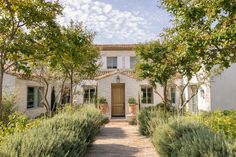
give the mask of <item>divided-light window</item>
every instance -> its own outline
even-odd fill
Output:
[[[117,69],[117,57],[107,57],[107,69]]]
[[[43,101],[42,103],[43,98],[42,97],[44,90],[44,88],[42,87],[27,87],[27,106],[28,110],[29,108],[42,107],[43,105]]]
[[[151,87],[141,87],[142,97],[141,98],[141,102],[144,104],[152,104],[153,102],[153,88]]]
[[[95,103],[96,93],[96,88],[92,86],[86,86],[84,89],[84,103],[88,104],[92,104]]]

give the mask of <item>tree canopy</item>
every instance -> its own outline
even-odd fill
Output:
[[[183,56],[183,62],[186,62],[187,66],[191,67],[191,62],[188,66],[189,62],[187,61],[190,57],[192,63],[198,64],[198,68],[196,65],[193,70],[192,68],[190,71],[186,71],[186,75],[191,76],[191,72],[195,72],[201,68],[203,68],[209,71],[216,65],[225,68],[229,67],[231,63],[236,61],[236,0],[168,0],[162,0],[162,6],[172,15],[173,19],[173,27],[166,30],[164,36],[168,37],[172,45],[173,49],[175,49],[179,56]]]
[[[44,0],[0,0],[0,111],[2,104],[2,92],[3,76],[6,71],[10,69],[13,70],[23,70],[29,73],[29,61],[34,60],[38,58],[43,58],[47,56],[46,51],[41,51],[45,48],[41,41],[47,40],[47,38],[52,36],[53,32],[49,31],[57,26],[55,20],[56,16],[60,14],[62,9],[58,2],[51,2]]]
[[[135,51],[139,59],[139,61],[136,67],[136,71],[139,77],[143,78],[144,79],[148,79],[153,87],[157,88],[156,87],[158,83],[162,86],[164,87],[163,93],[163,97],[156,89],[155,91],[162,99],[165,105],[165,111],[168,100],[167,97],[167,87],[168,81],[170,81],[177,73],[177,58],[175,52],[176,51],[169,51],[172,50],[168,48],[168,43],[164,41],[162,42],[161,43],[158,39],[157,41],[153,41],[148,43],[138,45],[135,49]]]
[[[73,100],[73,87],[74,83],[77,83],[83,79],[88,79],[92,77],[95,73],[99,66],[97,63],[97,58],[98,60],[99,55],[98,51],[94,45],[93,46],[94,33],[90,32],[84,27],[80,24],[74,24],[72,21],[69,27],[62,27],[61,30],[61,35],[59,39],[58,45],[59,49],[57,47],[56,51],[57,51],[51,61],[52,67],[55,68],[61,72],[66,78],[70,79],[70,92],[71,104]]]

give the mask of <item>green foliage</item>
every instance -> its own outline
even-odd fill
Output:
[[[156,106],[152,106],[150,107],[146,107],[141,109],[138,114],[137,117],[139,126],[139,130],[140,134],[147,136],[150,136],[152,132],[155,128],[158,125],[162,123],[162,121],[166,121],[169,116],[167,115],[169,114],[163,114],[165,113]]]
[[[0,142],[4,141],[7,135],[11,135],[18,132],[23,132],[27,130],[32,128],[37,127],[41,124],[41,119],[28,120],[27,116],[23,115],[20,113],[14,112],[8,116],[7,123],[0,122]]]
[[[0,59],[1,64],[0,69],[1,73],[0,74],[0,118],[3,115],[2,104],[3,75],[8,71],[14,69],[15,72],[17,72],[29,74],[31,71],[31,63],[38,59],[38,60],[42,60],[50,56],[48,52],[49,46],[47,45],[52,45],[48,41],[57,35],[56,31],[58,27],[55,21],[56,16],[60,14],[62,8],[58,1],[51,2],[44,0],[5,0],[1,0],[0,3],[0,53],[1,58]]]
[[[5,123],[7,123],[8,121],[9,114],[10,115],[15,112],[16,102],[15,100],[16,98],[15,94],[10,94],[12,95],[5,93],[3,93],[2,109],[2,121]]]
[[[133,97],[129,98],[128,101],[129,105],[136,105],[137,103],[135,98]]]
[[[169,44],[167,40],[156,40],[158,41],[154,41],[147,43],[138,45],[135,49],[136,55],[140,58],[136,66],[136,71],[137,75],[143,79],[148,79],[151,85],[156,89],[157,85],[158,84],[159,84],[164,87],[163,92],[163,96],[156,90],[155,91],[161,98],[166,105],[168,102],[167,93],[168,95],[168,82],[172,79],[174,79],[177,74],[178,70],[178,63],[176,58],[177,58],[175,51],[169,48]],[[166,112],[166,108],[164,108],[165,113]]]
[[[99,58],[99,54],[96,48],[93,43],[94,33],[87,30],[82,24],[83,23],[76,24],[72,21],[68,27],[62,27],[60,31],[60,35],[58,38],[58,42],[53,50],[55,54],[50,60],[50,65],[53,69],[57,69],[64,77],[69,79],[70,83],[70,103],[73,103],[73,97],[74,93],[71,91],[74,91],[74,84],[79,82],[84,79],[88,79],[94,77],[95,73],[99,66],[97,63],[97,59]]]
[[[132,116],[128,118],[128,124],[131,125],[137,125],[137,121],[135,116]]]
[[[173,113],[173,116],[176,111],[176,108],[169,103],[167,103],[166,108],[166,109],[169,114],[172,113]],[[164,108],[164,103],[162,103],[164,102],[160,103],[156,105],[158,109],[159,108],[161,110],[165,109]]]
[[[203,113],[194,117],[195,118],[200,122],[205,124],[206,125],[214,131],[217,132],[221,132],[223,131],[225,135],[229,138],[236,138],[236,111],[225,111],[223,112],[219,111],[214,111],[216,112],[207,113]]]
[[[168,49],[168,45],[159,41],[154,41],[152,42],[138,45],[135,49],[136,54],[140,59],[138,63],[137,62],[136,70],[137,74],[142,78],[146,79],[147,78],[149,79],[153,86],[156,86],[156,83],[163,85],[176,74],[176,66],[172,66],[176,64],[176,57],[173,52],[169,51]]]
[[[107,104],[107,101],[105,97],[99,97],[98,99],[98,103],[99,105],[102,104]]]
[[[199,0],[195,1],[191,0],[184,1],[168,0],[162,0],[161,2],[163,7],[172,15],[173,19],[173,27],[167,30],[165,35],[170,41],[170,46],[175,50],[178,55],[177,61],[179,60],[183,63],[182,66],[185,70],[186,76],[190,76],[201,68],[205,69],[209,71],[216,65],[226,68],[230,66],[230,64],[236,61],[235,49],[236,41],[236,19],[235,7],[236,3],[235,0],[229,0],[225,1],[221,0]]]
[[[194,122],[187,119],[176,119],[178,120],[171,121],[162,125],[159,125],[156,129],[153,134],[152,141],[155,147],[159,153],[163,156],[173,156],[186,157],[190,156],[194,157],[203,156],[225,157],[229,155],[230,152],[227,146],[227,142],[225,141],[224,136],[220,134],[216,134],[213,132],[203,124]]]
[[[94,139],[99,130],[102,123],[102,116],[97,109],[91,106],[87,106],[74,110],[68,110],[68,112],[60,113],[54,117],[48,120],[44,121],[41,127],[35,128],[30,129],[25,132],[21,133],[17,133],[13,136],[9,136],[1,145],[1,156],[15,156],[22,157],[29,156],[40,157],[45,156],[49,157],[68,156],[72,157],[83,156],[86,151],[88,146]]]
[[[109,119],[108,117],[103,116],[102,123],[103,124],[108,124],[110,120]]]

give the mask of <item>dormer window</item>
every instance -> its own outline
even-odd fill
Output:
[[[117,57],[107,57],[107,69],[117,69]]]

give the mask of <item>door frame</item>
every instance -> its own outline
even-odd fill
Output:
[[[111,117],[125,117],[126,113],[125,98],[125,83],[111,83]],[[112,115],[113,111],[112,113],[113,101],[113,86],[117,86],[115,85],[122,85],[123,89],[123,92],[124,96],[123,94],[124,102],[124,115],[118,115],[120,116],[114,115]]]

